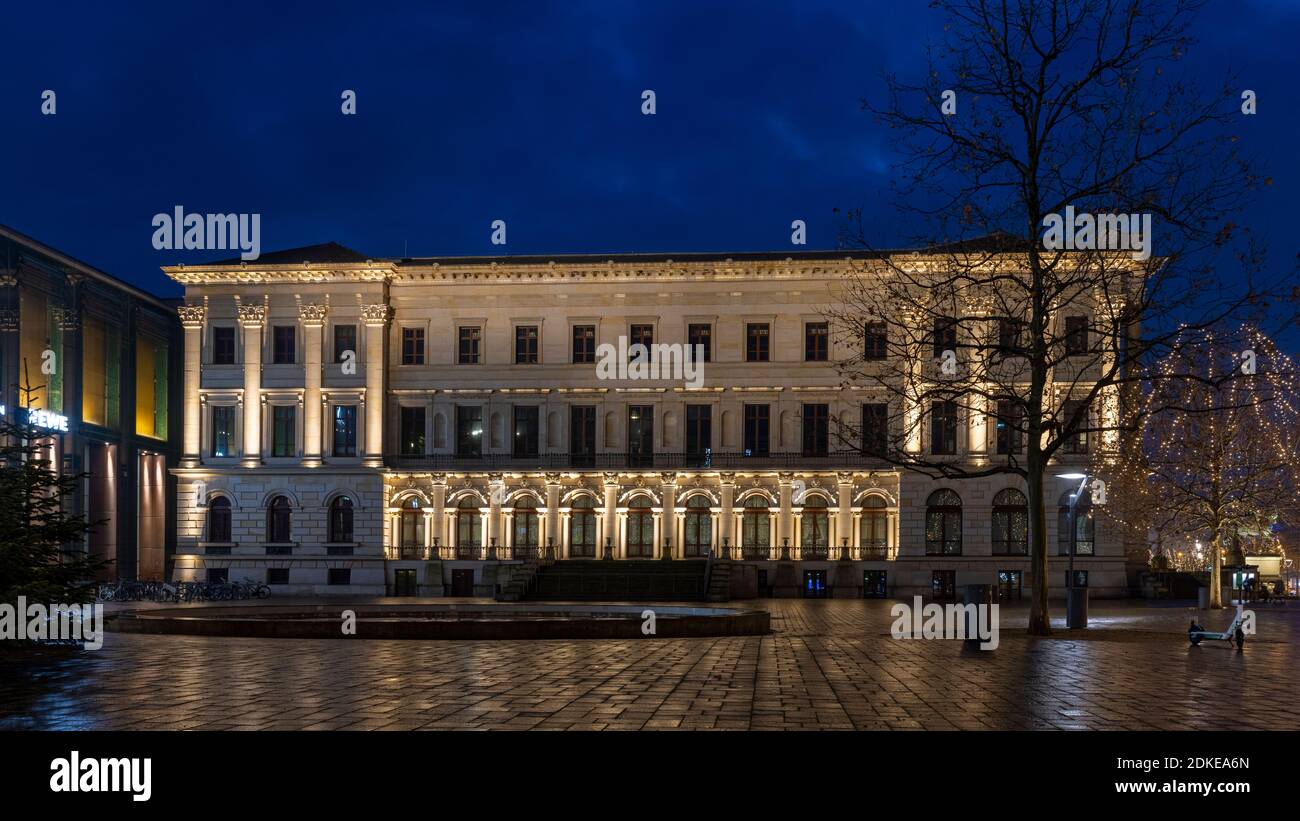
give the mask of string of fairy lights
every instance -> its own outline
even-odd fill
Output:
[[[1221,563],[1232,546],[1224,536],[1253,535],[1255,551],[1282,552],[1270,525],[1289,512],[1300,509],[1300,376],[1293,361],[1257,328],[1244,326],[1231,340],[1210,332],[1194,340],[1180,339],[1158,364],[1133,413],[1139,432],[1138,446],[1122,456],[1116,475],[1121,487],[1134,494],[1126,508],[1157,514],[1151,520],[1126,517],[1118,505],[1105,506],[1106,515],[1137,534],[1167,524],[1172,530],[1174,546],[1167,550],[1161,537],[1156,547],[1176,569],[1205,569],[1213,564],[1214,523],[1219,525]],[[1203,554],[1177,549],[1180,540],[1187,546],[1208,542]]]

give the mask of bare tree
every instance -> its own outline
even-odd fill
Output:
[[[1210,542],[1210,607],[1221,608],[1221,569],[1225,552],[1245,534],[1261,534],[1293,512],[1300,499],[1300,396],[1295,367],[1271,340],[1250,327],[1230,338],[1210,334],[1203,344],[1182,346],[1159,362],[1151,388],[1133,414],[1141,435],[1143,458],[1123,467],[1136,481],[1128,483],[1140,493],[1140,507],[1170,531],[1186,539]]]
[[[888,419],[840,420],[840,428],[883,461],[933,477],[1019,476],[1026,483],[1032,582],[1031,634],[1049,634],[1045,476],[1060,463],[1104,478],[1127,445],[1125,408],[1138,398],[1144,366],[1259,298],[1252,278],[1261,258],[1251,238],[1232,221],[1257,179],[1239,154],[1229,125],[1240,115],[1237,91],[1225,84],[1211,93],[1178,69],[1189,46],[1186,27],[1198,3],[1124,0],[949,0],[938,4],[949,19],[944,46],[932,49],[926,81],[910,85],[888,76],[889,105],[863,105],[896,133],[903,160],[895,193],[902,213],[922,226],[910,244],[931,250],[927,255],[879,252],[863,262],[828,315],[841,337],[859,341],[856,354],[838,362],[843,380],[885,406]],[[874,250],[860,210],[847,215],[845,242]],[[1226,258],[1236,274],[1222,277]]]

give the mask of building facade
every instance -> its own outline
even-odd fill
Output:
[[[732,595],[954,595],[963,583],[993,583],[1014,598],[1029,584],[1024,483],[1010,475],[945,482],[892,467],[841,437],[843,420],[860,420],[884,399],[867,386],[843,385],[834,363],[858,340],[837,338],[823,314],[849,271],[872,261],[839,252],[785,254],[372,259],[333,244],[265,255],[258,261],[164,268],[185,289],[184,436],[178,480],[178,579],[263,579],[282,593],[490,595],[520,563],[540,554],[565,561],[732,558]],[[1076,568],[1095,596],[1126,593],[1124,544],[1103,517],[1079,511]],[[657,364],[676,344],[705,352],[702,374],[618,370],[636,343],[655,347]],[[1049,508],[1051,588],[1064,587],[1069,539],[1065,506],[1078,481],[1048,479],[1060,509]],[[997,440],[991,415],[951,421],[956,458],[985,464]],[[1059,459],[1059,472],[1096,469],[1101,460],[1095,442]]]
[[[103,580],[164,580],[171,577],[176,538],[174,508],[176,480],[169,472],[178,462],[180,451],[180,329],[175,304],[158,299],[16,231],[0,225],[0,407],[6,413],[44,421],[51,431],[47,446],[53,463],[64,473],[84,476],[69,504],[92,524],[84,545],[91,554],[108,561]]]

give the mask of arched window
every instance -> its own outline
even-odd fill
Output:
[[[800,516],[800,536],[801,558],[805,560],[814,559],[819,560],[829,558],[829,517],[827,511],[826,499],[820,495],[814,494],[806,497]]]
[[[513,535],[512,548],[515,558],[524,558],[537,555],[537,549],[539,545],[539,518],[537,512],[537,501],[528,495],[518,499],[515,504],[513,518]]]
[[[400,549],[406,553],[417,553],[423,549],[424,543],[424,513],[419,498],[413,496],[402,502],[400,517]]]
[[[627,521],[627,554],[629,558],[653,558],[654,523],[650,497],[642,495],[634,497],[628,504]]]
[[[993,501],[991,542],[993,555],[1028,555],[1027,537],[1028,525],[1028,515],[1026,498],[1019,490],[1008,488],[996,494]]]
[[[683,555],[689,557],[707,556],[712,540],[712,517],[710,509],[710,500],[702,494],[696,494],[687,500],[684,524],[684,534]]]
[[[596,520],[593,497],[586,495],[582,495],[572,501],[569,523],[570,542],[568,554],[572,557],[594,558],[596,554]]]
[[[207,541],[215,543],[229,543],[231,539],[232,508],[230,500],[224,496],[219,496],[214,498],[209,502],[207,519],[208,527],[208,534]]]
[[[287,543],[292,541],[291,508],[289,500],[284,496],[276,496],[269,503],[267,513],[267,543]]]
[[[755,494],[744,501],[742,519],[742,555],[746,560],[767,560],[770,556],[769,504],[765,498]]]
[[[887,558],[888,544],[888,520],[886,500],[876,494],[863,499],[860,524],[860,556],[865,559],[876,559]]]
[[[927,500],[926,525],[926,555],[962,555],[962,502],[957,493],[948,489],[941,489],[932,493]]]
[[[329,510],[328,541],[332,543],[353,542],[353,514],[354,508],[352,500],[345,496],[339,496],[332,501]]]
[[[1085,488],[1078,500],[1075,512],[1075,527],[1077,536],[1075,555],[1094,555],[1095,526],[1090,488]],[[1067,491],[1060,496],[1058,519],[1058,553],[1066,557],[1070,552],[1070,505],[1075,491]]]
[[[465,497],[458,503],[456,515],[456,542],[458,558],[467,559],[478,559],[482,542],[481,518],[478,505],[475,499],[471,497]]]

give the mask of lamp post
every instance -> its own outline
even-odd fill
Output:
[[[1074,561],[1077,550],[1077,508],[1079,500],[1087,488],[1089,480],[1087,474],[1071,473],[1060,475],[1060,478],[1082,480],[1075,493],[1071,495],[1067,510],[1070,533],[1067,577],[1067,629],[1081,629],[1087,626],[1086,600],[1082,600],[1081,596],[1086,594],[1086,589],[1082,595],[1076,587],[1074,567]]]

